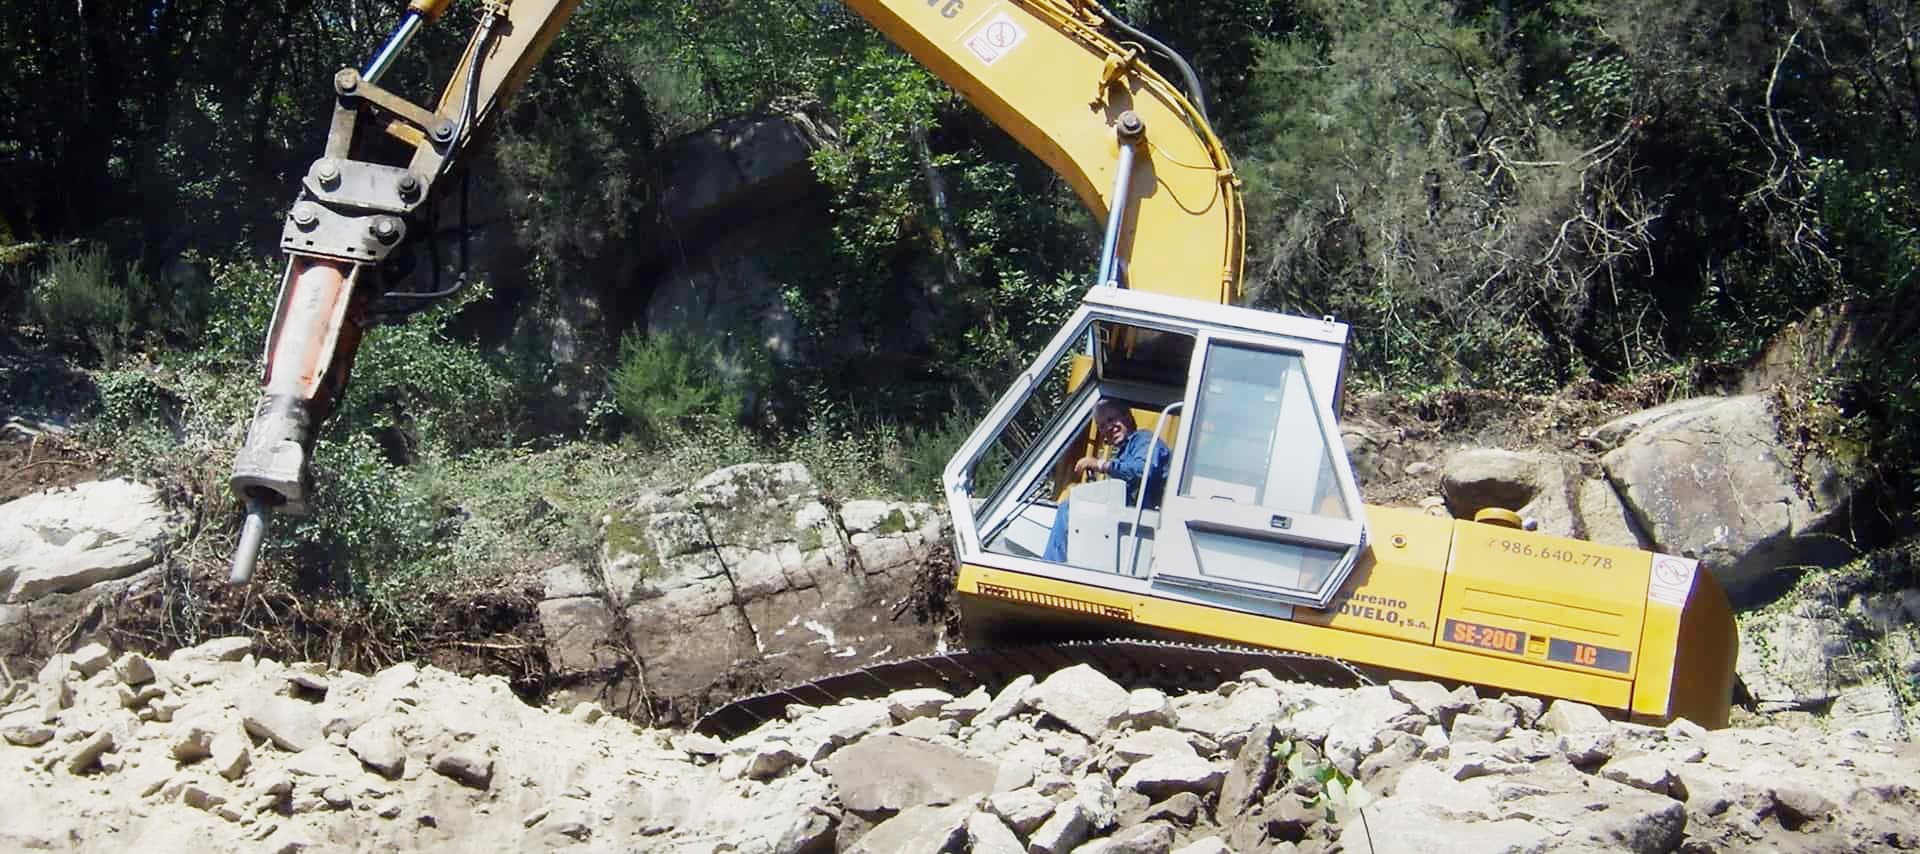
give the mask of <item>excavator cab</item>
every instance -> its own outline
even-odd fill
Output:
[[[1685,715],[1709,727],[1726,725],[1736,638],[1723,591],[1692,559],[1555,536],[1487,520],[1439,518],[1414,510],[1363,505],[1336,423],[1348,329],[1341,323],[1218,305],[1164,294],[1097,286],[1038,358],[1021,374],[947,466],[944,481],[960,562],[956,590],[968,646],[1003,648],[1050,641],[1128,636],[1262,647],[1341,659],[1383,678],[1429,678],[1574,699],[1654,723]],[[1121,405],[1168,450],[1164,472],[1142,472],[1138,482],[1076,482],[1074,461],[1094,452],[1089,427],[1102,400]]]
[[[1050,578],[1149,589],[1163,597],[1286,617],[1294,604],[1323,609],[1352,572],[1367,541],[1359,494],[1335,424],[1347,329],[1343,324],[1112,288],[1097,288],[964,445],[945,474],[963,557]],[[1130,488],[1116,480],[1070,483],[1074,460],[1090,453],[1089,424],[1100,400],[1125,405],[1137,425],[1171,450],[1166,471],[1145,471],[1146,489]],[[1045,544],[1056,528],[1065,528],[1067,545],[1064,560],[1046,560]]]

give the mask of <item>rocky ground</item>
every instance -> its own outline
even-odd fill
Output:
[[[1018,680],[995,696],[917,689],[825,708],[793,707],[787,719],[728,742],[680,731],[639,728],[586,702],[566,712],[525,706],[501,680],[404,665],[369,676],[254,658],[247,639],[229,637],[156,660],[92,646],[54,658],[35,678],[9,686],[0,727],[0,846],[13,850],[267,851],[330,850],[961,851],[993,852],[1452,851],[1884,851],[1920,849],[1920,748],[1850,733],[1768,728],[1708,732],[1683,720],[1662,729],[1611,722],[1581,704],[1478,696],[1414,681],[1342,691],[1287,683],[1255,670],[1213,692],[1170,697],[1149,689],[1128,692],[1084,666]]]

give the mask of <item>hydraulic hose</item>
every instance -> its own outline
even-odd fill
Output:
[[[1163,55],[1174,63],[1186,86],[1189,98],[1203,121],[1211,124],[1203,92],[1197,76],[1187,61],[1179,54],[1163,43],[1129,24],[1098,3],[1092,3],[1091,6],[1100,17],[1123,33]]]

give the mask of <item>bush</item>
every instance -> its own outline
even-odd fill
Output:
[[[62,248],[54,250],[44,271],[36,278],[30,298],[30,314],[42,327],[48,340],[57,344],[89,348],[94,355],[110,360],[118,355],[133,329],[133,307],[127,290],[113,281],[112,267],[106,249],[97,245],[90,245],[80,249]]]
[[[690,342],[675,336],[646,336],[630,331],[621,338],[619,362],[611,377],[613,397],[635,432],[643,439],[656,442],[679,429],[690,428],[705,422],[737,417],[745,400],[739,382],[724,376],[716,366],[718,357],[711,345]]]
[[[321,439],[315,446],[314,467],[320,499],[313,515],[295,519],[284,536],[269,538],[277,551],[290,554],[300,567],[308,585],[343,589],[379,604],[403,581],[430,567],[434,553],[434,516],[428,502],[405,487],[403,470],[387,462],[378,446],[366,435],[354,434],[338,440]]]

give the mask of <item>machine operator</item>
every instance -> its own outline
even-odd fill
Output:
[[[1116,449],[1112,456],[1103,460],[1091,455],[1076,461],[1074,467],[1076,475],[1093,472],[1120,479],[1126,484],[1127,504],[1144,499],[1146,509],[1159,508],[1170,464],[1171,450],[1149,432],[1138,429],[1130,407],[1114,399],[1103,399],[1096,406],[1094,412],[1096,431],[1100,441]],[[1061,502],[1056,512],[1043,558],[1053,562],[1066,562],[1070,500]],[[1146,482],[1145,495],[1140,496],[1143,477]]]

